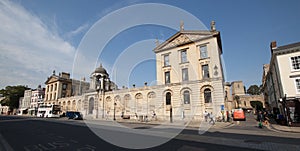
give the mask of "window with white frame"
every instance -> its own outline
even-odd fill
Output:
[[[167,55],[164,55],[164,66],[170,66],[169,59],[169,54],[165,54]]]
[[[291,61],[293,70],[299,70],[300,68],[300,56],[294,56],[296,57],[291,57]]]
[[[296,79],[295,81],[297,92],[300,93],[300,79]]]
[[[187,50],[181,50],[181,63],[185,63],[188,62],[187,57]]]
[[[200,51],[200,58],[203,59],[208,58],[207,47],[208,46],[204,45],[199,47]]]

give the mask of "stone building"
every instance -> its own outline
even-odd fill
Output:
[[[46,87],[45,92],[45,98],[44,100],[46,104],[58,104],[64,106],[66,105],[60,104],[59,103],[58,99],[63,98],[67,98],[69,97],[81,95],[85,93],[89,88],[89,83],[84,80],[86,79],[78,80],[72,79],[70,78],[70,74],[68,73],[63,72],[58,75],[55,74],[55,71],[53,71],[53,74],[49,77],[45,83]]]
[[[230,83],[228,81],[225,85],[225,102],[226,106],[229,111],[236,108],[241,108],[245,110],[253,110],[255,111],[251,104],[252,101],[257,101],[261,102],[262,106],[262,108],[265,108],[265,103],[263,94],[259,95],[254,95],[246,94],[244,85],[242,81],[234,81]]]
[[[8,114],[9,112],[9,106],[2,106],[1,103],[0,103],[0,114]],[[5,99],[5,97],[0,96],[0,102],[2,102],[1,101]]]
[[[180,30],[164,42],[156,46],[153,51],[156,55],[156,71],[158,84],[154,86],[148,86],[146,82],[143,87],[135,87],[118,89],[116,85],[109,79],[109,75],[105,69],[101,65],[92,72],[90,78],[90,89],[81,95],[75,96],[69,96],[66,89],[65,97],[60,97],[62,93],[58,92],[54,85],[60,85],[63,83],[72,84],[67,80],[60,84],[56,83],[58,76],[52,76],[47,80],[46,97],[48,102],[61,104],[63,111],[73,110],[80,111],[86,119],[91,118],[100,118],[119,119],[122,117],[126,117],[144,119],[155,114],[158,120],[167,121],[171,121],[190,119],[198,120],[203,118],[204,111],[212,112],[215,116],[221,116],[221,110],[226,110],[224,107],[224,79],[222,63],[221,62],[222,48],[220,32],[216,30],[214,22],[211,25],[211,30],[200,31],[184,30],[182,24]],[[57,99],[57,101],[50,101]]]
[[[21,108],[19,108],[20,114],[21,112],[26,113],[26,112],[31,115],[34,115],[34,113],[36,109],[32,108],[30,108],[31,101],[32,91],[30,88],[29,90],[25,90],[24,92],[24,96],[21,103]]]
[[[40,104],[42,104],[44,100],[45,92],[45,88],[42,88],[40,84],[36,89],[33,89],[31,93],[32,93],[31,98],[30,108],[33,109],[34,109],[34,113],[32,114],[36,115],[37,114],[37,110]]]

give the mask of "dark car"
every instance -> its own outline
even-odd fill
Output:
[[[68,119],[81,120],[83,120],[83,117],[81,113],[79,112],[67,111],[66,114],[65,114]]]

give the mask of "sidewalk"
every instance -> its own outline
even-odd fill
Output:
[[[191,122],[186,121],[184,125],[186,125],[186,129],[198,129],[200,126],[202,121],[203,122],[206,124],[204,125],[210,125],[210,129],[211,128],[219,129],[226,128],[230,127],[234,125],[234,123],[230,122],[215,122],[215,124],[214,125],[208,124],[208,122],[197,120],[198,121],[189,121]],[[181,121],[173,121],[172,123],[168,123],[168,121],[153,121],[143,122],[135,120],[117,120],[117,122],[124,123],[144,124],[151,125],[160,125],[162,124],[172,126],[182,126],[183,124],[183,122]]]
[[[269,123],[270,121],[270,123],[268,127],[268,128],[272,130],[285,132],[296,133],[300,133],[300,127],[293,127],[282,125],[277,124],[274,119],[270,119]]]

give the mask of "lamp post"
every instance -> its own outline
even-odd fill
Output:
[[[115,116],[116,104],[115,99],[114,101],[114,116],[113,120],[115,121],[116,120]]]
[[[100,99],[99,94],[99,93],[101,89],[101,80],[100,82],[101,75],[97,75],[96,78],[96,83],[97,81],[96,85],[97,97],[96,102],[97,100],[96,113],[96,118],[98,118],[99,110],[99,103],[98,103]]]

